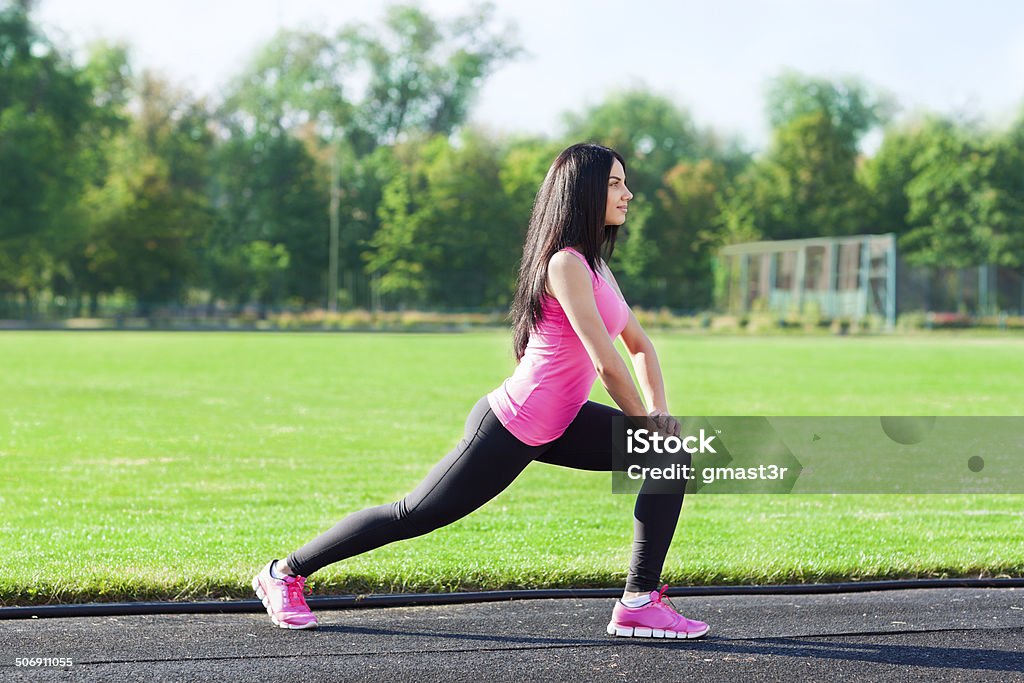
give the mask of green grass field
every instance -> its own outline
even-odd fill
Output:
[[[459,335],[7,332],[0,339],[0,603],[249,596],[248,579],[268,558],[285,554],[352,511],[401,498],[458,440],[469,408],[512,370],[508,336],[497,332]],[[813,496],[695,495],[687,500],[663,578],[674,584],[791,582],[914,576],[1021,575],[1024,571],[1024,495]],[[1021,339],[960,337],[788,338],[669,336],[656,336],[674,413],[699,415],[1022,415]],[[632,497],[610,494],[610,475],[569,471],[537,464],[482,510],[432,535],[398,543],[329,567],[313,577],[317,593],[447,590],[512,587],[621,585],[629,556]],[[599,387],[594,399],[609,401]]]

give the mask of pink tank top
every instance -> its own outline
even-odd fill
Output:
[[[561,436],[587,400],[597,374],[590,358],[557,299],[545,293],[542,299],[542,320],[531,332],[523,357],[511,377],[487,396],[489,405],[501,423],[523,443],[534,446],[550,442]],[[595,299],[599,313],[611,338],[617,338],[627,324],[629,309],[613,287],[587,265],[591,273]],[[584,256],[572,248],[565,248],[570,252],[586,263]]]

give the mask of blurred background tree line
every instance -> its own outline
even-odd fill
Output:
[[[464,125],[470,105],[488,75],[521,54],[513,35],[484,4],[453,20],[439,21],[414,5],[391,5],[378,25],[348,25],[335,32],[282,31],[259,50],[215,102],[198,99],[155,73],[134,71],[128,46],[97,42],[78,63],[32,21],[31,0],[0,1],[0,316],[97,315],[112,301],[147,316],[157,307],[178,304],[229,311],[242,307],[504,309],[510,300],[533,196],[552,158],[567,144],[587,139],[622,152],[636,200],[612,265],[634,305],[696,312],[712,305],[712,256],[721,245],[756,240],[893,232],[910,263],[959,267],[990,263],[1020,269],[1024,258],[1024,118],[999,131],[959,118],[926,113],[896,121],[897,102],[857,79],[831,81],[787,71],[767,84],[765,103],[773,141],[758,154],[704,126],[665,96],[640,89],[616,93],[594,106],[567,114],[559,137],[508,135]],[[866,133],[883,130],[882,142],[869,159],[859,150]]]

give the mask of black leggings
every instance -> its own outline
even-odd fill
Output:
[[[286,563],[295,574],[306,576],[328,565],[398,540],[419,536],[449,524],[469,514],[500,493],[533,461],[592,471],[612,471],[612,418],[623,414],[617,409],[591,401],[584,405],[562,436],[547,444],[532,446],[522,443],[499,422],[484,396],[474,407],[466,420],[464,437],[454,449],[437,464],[413,491],[397,502],[369,508],[350,514],[333,527],[289,555]],[[642,592],[657,589],[662,568],[679,516],[684,494],[645,494],[642,487],[634,507],[634,538],[626,590]]]

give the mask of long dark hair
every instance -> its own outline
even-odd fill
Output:
[[[535,199],[520,265],[517,288],[511,309],[514,351],[517,361],[524,355],[530,332],[541,320],[541,302],[544,295],[549,259],[564,247],[577,246],[591,268],[596,270],[603,246],[606,260],[611,257],[619,226],[605,226],[605,217],[609,176],[615,159],[625,166],[623,157],[613,150],[596,144],[576,144],[562,151],[551,165]]]

